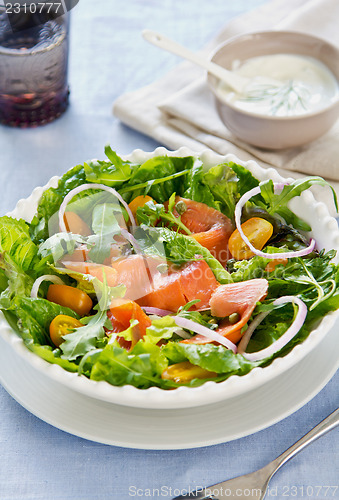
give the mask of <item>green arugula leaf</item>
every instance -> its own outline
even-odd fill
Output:
[[[307,232],[311,230],[311,229],[310,225],[299,217],[294,213],[287,207],[281,206],[276,213],[282,217],[286,222],[287,223],[293,226],[293,228],[297,228],[298,230]]]
[[[121,229],[116,217],[117,205],[106,203],[104,204],[98,205],[93,209],[92,228],[95,235],[88,237],[88,242],[93,245],[89,253],[90,259],[98,263],[103,263],[106,258],[110,256],[110,251],[114,235],[119,234]],[[122,213],[120,209],[119,214],[122,218]]]
[[[254,177],[250,171],[241,165],[237,164],[233,162],[229,162],[230,167],[236,174],[238,179],[237,184],[237,188],[240,196],[244,195],[245,193],[259,185],[259,181]]]
[[[80,244],[87,244],[87,239],[81,235],[70,233],[60,232],[62,233],[57,233],[51,236],[39,245],[38,252],[40,256],[45,258],[51,256],[56,264],[64,255],[73,253],[76,246]]]
[[[197,255],[201,256],[210,267],[216,278],[219,283],[228,283],[232,282],[232,278],[229,272],[225,270],[221,263],[213,257],[209,250],[202,246],[193,238],[189,236],[174,232],[167,228],[148,228],[145,226],[141,226],[145,233],[150,232],[150,240],[156,242],[162,243],[165,250],[166,258],[171,261],[179,265],[187,262],[197,260]],[[154,244],[149,247],[149,240],[145,242],[145,240],[139,239],[138,241],[142,249],[147,253],[155,255],[158,249],[161,245]]]
[[[106,145],[105,150],[106,155],[110,161],[100,161],[96,160],[90,161],[84,164],[84,168],[87,182],[102,183],[108,186],[116,187],[130,179],[134,168],[139,166],[123,160],[113,151],[109,145]]]
[[[287,207],[287,203],[300,194],[314,185],[329,186],[332,191],[335,206],[338,212],[338,205],[336,193],[329,183],[324,180],[323,178],[314,176],[295,180],[289,184],[284,186],[280,194],[274,194],[274,185],[272,180],[265,181],[260,183],[261,194],[266,204],[267,212],[272,215],[275,214],[281,215],[285,220],[287,224],[290,224],[298,230],[311,230],[310,226],[304,221],[298,217]]]
[[[109,328],[110,324],[107,316],[106,311],[101,311],[91,318],[85,326],[77,328],[71,333],[65,335],[64,340],[60,347],[63,353],[62,358],[72,361],[98,347],[98,341],[104,339],[105,335],[104,327]]]
[[[63,353],[62,358],[72,361],[92,350],[97,348],[100,343],[105,337],[105,328],[110,329],[111,327],[111,323],[107,315],[107,311],[113,297],[120,297],[124,287],[109,288],[104,275],[104,282],[102,285],[102,293],[99,301],[95,308],[98,312],[93,316],[82,318],[81,321],[85,326],[74,329],[75,331],[64,336],[64,341],[60,346],[60,348]]]
[[[217,319],[211,316],[210,312],[189,311],[188,309],[193,302],[200,302],[198,301],[191,301],[191,302],[186,304],[186,305],[179,309],[178,316],[186,318],[213,330],[218,329],[218,323]]]
[[[170,199],[172,203],[168,205],[168,209],[167,211],[163,204],[155,204],[151,202],[147,202],[143,207],[138,207],[137,212],[137,218],[140,224],[144,224],[150,226],[154,226],[160,222],[160,221],[167,225],[176,229],[181,229],[187,234],[191,234],[191,231],[181,222],[181,218],[174,215],[172,211],[174,207],[175,194],[174,192]]]

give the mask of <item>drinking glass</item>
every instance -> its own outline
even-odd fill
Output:
[[[52,2],[23,1],[14,3],[7,3],[0,8],[0,122],[7,125],[23,127],[30,127],[48,123],[62,114],[68,106],[69,92],[67,81],[67,69],[69,42],[69,16],[64,1]]]

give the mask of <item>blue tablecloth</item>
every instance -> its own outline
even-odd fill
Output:
[[[213,1],[193,0],[127,0],[101,0],[94,2],[81,0],[73,12],[70,66],[71,106],[64,116],[48,126],[27,130],[0,127],[0,210],[2,214],[12,209],[19,198],[28,196],[36,185],[42,185],[53,175],[61,174],[70,167],[94,157],[103,158],[104,143],[109,142],[118,153],[125,154],[136,148],[152,150],[160,144],[120,124],[111,114],[112,103],[121,93],[138,88],[161,76],[179,61],[173,56],[156,50],[141,40],[140,31],[146,27],[163,32],[193,49],[201,47],[232,17],[261,4],[262,0]],[[253,435],[228,443],[196,450],[164,451],[131,450],[94,443],[65,433],[43,422],[24,409],[0,386],[0,499],[79,500],[127,499],[131,497],[157,497],[151,490],[165,485],[181,489],[193,484],[210,484],[257,469],[273,459],[338,406],[338,373],[327,386],[303,408],[274,426]],[[283,468],[272,480],[271,496],[302,498],[331,498],[339,496],[339,492],[325,487],[338,485],[338,435],[335,431],[316,442]],[[310,495],[306,489],[308,485],[323,487]]]

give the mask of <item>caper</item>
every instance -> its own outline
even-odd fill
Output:
[[[218,323],[214,320],[216,319],[210,319],[208,322],[208,323],[212,329],[216,329],[218,327]]]
[[[176,203],[175,208],[178,214],[181,215],[185,213],[187,209],[187,207],[184,201],[181,200]]]
[[[164,274],[168,272],[169,268],[169,266],[167,264],[163,263],[157,266],[158,271],[162,274]]]
[[[229,319],[230,324],[234,324],[238,322],[240,319],[240,315],[237,313],[233,313],[229,316],[228,320]]]

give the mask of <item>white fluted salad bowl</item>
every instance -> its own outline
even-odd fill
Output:
[[[234,375],[219,383],[209,381],[198,387],[181,387],[170,391],[154,387],[147,389],[138,389],[129,385],[118,387],[103,381],[97,382],[67,371],[55,364],[49,363],[27,349],[22,340],[10,327],[1,313],[0,318],[0,335],[10,344],[16,355],[26,360],[44,377],[49,378],[87,396],[111,403],[135,407],[161,409],[193,407],[213,403],[247,393],[266,382],[284,374],[289,368],[296,364],[320,344],[330,330],[338,326],[339,310],[325,316],[303,343],[296,345],[286,357],[277,358],[268,366],[263,368],[259,367],[252,369],[248,374],[241,376]],[[311,192],[307,191],[291,201],[294,212],[308,222],[312,228],[310,235],[316,240],[318,248],[339,250],[339,231],[337,221],[330,216],[327,207],[322,203],[317,202]],[[233,155],[221,156],[209,151],[197,154],[186,148],[181,148],[176,151],[169,151],[164,148],[157,148],[153,153],[136,150],[124,158],[133,162],[141,163],[154,156],[164,155],[173,156],[199,156],[207,168],[220,163],[232,161],[246,167],[259,180],[272,179],[275,183],[286,180],[273,169],[264,169],[253,161],[243,162]],[[59,177],[53,177],[45,186],[36,188],[28,198],[19,200],[15,208],[9,215],[16,218],[22,218],[29,222],[35,214],[38,202],[44,190],[50,187],[56,187]]]

